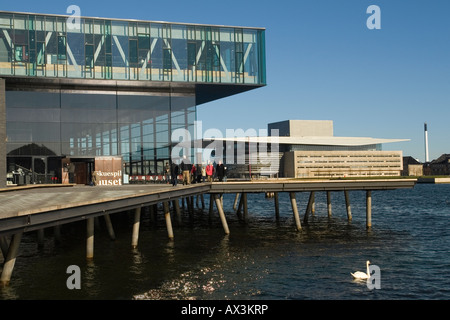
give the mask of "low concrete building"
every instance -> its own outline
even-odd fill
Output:
[[[300,178],[309,177],[325,177],[329,178],[338,177],[382,176],[399,176],[402,169],[402,151],[292,151],[284,153],[284,176]]]
[[[414,158],[410,156],[406,156],[408,157],[403,157],[403,165],[402,176],[422,176],[424,172],[423,168],[423,164]]]
[[[329,178],[334,177],[386,176],[400,176],[403,169],[402,151],[382,151],[382,144],[403,141],[409,141],[404,139],[380,139],[364,137],[335,137],[333,131],[333,121],[288,120],[280,122],[268,124],[269,131],[278,130],[280,137],[280,151],[283,155],[280,165],[280,175],[286,177],[304,178],[319,177]]]
[[[405,139],[383,139],[364,137],[335,137],[333,133],[333,121],[305,120],[287,120],[268,124],[269,136],[252,137],[234,137],[203,139],[204,146],[214,140],[218,143],[214,149],[222,151],[215,154],[215,162],[223,161],[228,168],[227,173],[229,178],[240,178],[249,177],[250,173],[253,177],[264,176],[276,177],[316,178],[374,176],[400,176],[403,168],[403,162],[402,151],[382,151],[382,144],[409,140]]]

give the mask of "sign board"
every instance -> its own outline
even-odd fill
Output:
[[[95,157],[95,170],[93,173],[93,180],[95,185],[102,186],[117,186],[122,185],[122,157]]]

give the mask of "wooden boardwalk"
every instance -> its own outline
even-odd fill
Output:
[[[63,224],[83,220],[87,221],[86,238],[86,258],[93,259],[94,217],[104,216],[110,235],[114,238],[114,231],[109,218],[109,214],[134,210],[134,219],[131,244],[135,248],[138,243],[141,208],[162,203],[169,238],[174,239],[169,205],[171,201],[178,217],[180,212],[178,199],[185,199],[189,210],[193,210],[193,202],[194,196],[210,195],[210,215],[213,211],[213,204],[215,204],[226,235],[230,233],[223,208],[221,197],[223,193],[235,193],[236,197],[233,209],[239,214],[243,211],[244,221],[248,213],[247,193],[265,193],[274,197],[275,212],[278,216],[278,192],[289,192],[296,227],[299,232],[302,228],[296,198],[296,192],[309,192],[310,196],[304,218],[305,223],[308,218],[308,214],[314,206],[314,193],[322,191],[327,192],[328,213],[331,217],[331,201],[330,192],[335,191],[343,191],[345,195],[348,219],[351,220],[351,207],[349,201],[348,192],[354,190],[366,190],[366,227],[371,228],[371,191],[376,190],[390,190],[414,187],[417,181],[413,179],[329,180],[312,180],[275,179],[271,180],[215,182],[173,186],[166,184],[143,184],[116,186],[67,186],[57,185],[41,186],[37,185],[24,187],[0,189],[0,245],[4,260],[0,281],[0,285],[9,283],[23,232],[40,231],[51,226],[57,228]]]

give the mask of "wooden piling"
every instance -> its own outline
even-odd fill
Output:
[[[205,207],[204,197],[203,193],[201,194],[200,195],[202,207],[202,210],[206,208]]]
[[[59,225],[55,225],[53,228],[54,236],[55,240],[57,243],[61,242],[61,226]]]
[[[109,214],[105,214],[104,217],[105,222],[109,236],[110,236],[111,240],[115,240],[115,234]]]
[[[173,200],[173,207],[174,207],[177,219],[178,225],[181,225],[182,223],[182,219],[180,207],[178,198],[177,200]]]
[[[244,198],[243,194],[241,194],[239,200],[239,201],[236,212],[237,215],[239,220],[243,220],[243,218],[241,214],[241,211],[243,206]]]
[[[290,192],[290,199],[294,217],[296,225],[297,230],[299,231],[302,229],[298,211],[295,192]]]
[[[350,201],[349,194],[347,190],[344,191],[345,196],[345,200],[346,204],[347,212],[348,221],[351,221],[352,219],[351,206]]]
[[[174,237],[171,220],[170,211],[169,205],[168,202],[163,202],[163,206],[167,230],[169,239],[172,240]]]
[[[139,207],[135,209],[133,225],[132,230],[132,242],[131,244],[132,248],[136,248],[138,244],[139,235],[140,221],[141,211],[141,207]]]
[[[243,193],[242,195],[243,201],[243,208],[244,214],[243,219],[246,224],[248,221],[248,208],[247,193]]]
[[[209,207],[209,219],[211,219],[213,214],[213,212],[214,198],[213,194],[210,194]]]
[[[236,211],[237,209],[238,202],[240,194],[241,193],[236,193],[234,202],[233,206],[233,210]]]
[[[7,241],[6,236],[0,236],[0,248],[4,258],[6,259],[8,251],[9,246],[8,243],[8,239]]]
[[[315,193],[311,192],[309,198],[307,206],[305,211],[304,218],[304,223],[307,223],[308,221],[308,217],[309,213],[312,209],[312,208],[314,201],[314,194]]]
[[[214,194],[214,199],[216,204],[217,210],[218,208],[220,218],[226,235],[230,233],[226,219],[223,209],[222,203],[218,194]]]
[[[274,195],[274,199],[275,213],[276,219],[278,222],[279,218],[279,203],[278,192],[275,192]]]
[[[86,247],[86,257],[89,261],[89,259],[93,259],[94,255],[94,219],[94,217],[87,218],[87,228]]]
[[[332,215],[332,211],[331,196],[331,192],[329,191],[327,191],[327,204],[328,216],[330,219]]]
[[[44,245],[44,236],[45,238],[44,228],[37,230],[37,238],[38,246],[41,247]]]
[[[315,214],[315,192],[313,191],[312,190],[310,195],[312,200],[310,210],[313,217]]]
[[[372,224],[371,218],[372,214],[372,201],[371,190],[367,190],[366,193],[366,228],[369,229],[371,228]]]
[[[13,235],[9,246],[8,252],[6,256],[1,275],[0,280],[0,285],[4,286],[9,284],[11,278],[15,263],[19,250],[19,248],[22,237],[23,232],[20,232]]]

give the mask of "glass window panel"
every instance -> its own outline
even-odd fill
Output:
[[[12,49],[13,45],[12,36],[11,38],[12,32],[12,15],[6,14],[0,14],[0,74],[9,75],[13,73],[12,63],[13,57],[13,51]]]
[[[38,108],[40,109],[34,108],[9,108],[9,105],[6,111],[6,117],[8,122],[60,122],[60,109],[48,109]]]
[[[51,122],[53,123],[37,122],[16,122],[8,121],[7,126],[7,132],[8,142],[26,141],[38,144],[41,142],[60,142],[59,127],[60,127],[59,123]]]
[[[116,98],[115,94],[87,94],[69,93],[63,92],[61,95],[61,108],[72,108],[77,110],[82,109],[116,109]]]
[[[135,39],[130,39],[129,42],[129,60],[130,64],[137,64],[138,62],[138,41]]]
[[[114,110],[90,109],[84,108],[82,109],[61,109],[61,122],[65,122],[94,123],[116,123],[117,118],[116,117],[116,111]]]
[[[56,92],[43,92],[21,91],[6,91],[6,104],[8,108],[41,108],[45,109],[52,108],[59,108],[60,104],[60,94]]]
[[[163,46],[162,31],[162,27],[160,24],[156,24],[152,23],[151,26],[151,70],[152,68],[151,75],[151,80],[163,80]]]
[[[74,78],[78,78],[83,77],[83,68],[85,61],[85,55],[84,34],[69,32],[67,35],[67,68],[68,76]]]
[[[7,143],[7,156],[48,156],[57,155],[61,154],[61,147],[60,143],[44,142],[40,142],[39,145],[35,143],[23,143]]]

